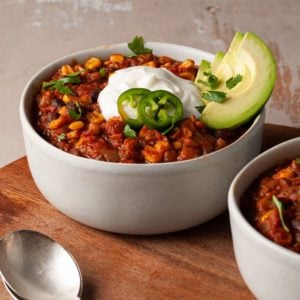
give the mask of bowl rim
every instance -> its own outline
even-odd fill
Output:
[[[229,215],[231,219],[239,225],[239,229],[245,233],[249,237],[267,249],[286,261],[289,260],[299,260],[296,262],[300,264],[300,254],[286,248],[270,240],[254,228],[246,219],[241,211],[240,206],[240,198],[238,199],[235,195],[235,190],[239,182],[245,171],[254,166],[258,164],[263,160],[267,159],[270,154],[275,153],[281,149],[288,149],[290,145],[296,143],[300,144],[300,137],[296,137],[276,145],[263,152],[252,160],[241,169],[235,177],[231,183],[228,193],[228,205]],[[261,171],[256,177],[263,173],[265,171]],[[249,187],[252,181],[246,186]],[[230,228],[232,225],[230,221]],[[273,163],[276,165],[276,162]],[[267,171],[268,169],[264,170]]]
[[[165,163],[153,163],[155,164],[143,163],[139,164],[135,163],[121,163],[102,161],[84,157],[73,155],[58,148],[53,145],[40,136],[33,126],[26,113],[26,104],[28,103],[32,104],[31,100],[26,100],[28,96],[27,95],[33,84],[36,79],[41,76],[56,64],[61,64],[67,60],[71,61],[75,59],[79,56],[93,52],[107,50],[111,50],[123,48],[125,52],[129,50],[126,42],[122,43],[111,44],[82,50],[65,55],[49,63],[36,72],[29,80],[22,92],[19,107],[19,117],[23,131],[25,131],[30,134],[33,139],[46,151],[50,151],[52,155],[62,160],[79,165],[83,168],[84,167],[107,166],[121,168],[145,169],[170,168],[189,165],[199,161],[213,157],[224,151],[229,150],[237,144],[241,142],[245,136],[248,136],[261,120],[264,120],[266,112],[265,106],[261,109],[253,119],[251,126],[237,139],[232,143],[224,148],[212,152],[195,158],[182,161],[178,161]],[[146,42],[145,45],[152,48],[159,47],[176,47],[188,51],[193,51],[197,52],[197,56],[204,56],[209,58],[212,60],[215,55],[206,51],[188,46],[178,44],[161,42]]]

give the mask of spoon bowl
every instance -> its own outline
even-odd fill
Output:
[[[3,278],[3,283],[8,293],[11,297],[11,299],[16,300],[23,300],[23,299],[19,297],[19,296],[15,294],[15,292],[11,290],[11,289],[8,285],[4,279]]]
[[[47,300],[60,299],[78,299],[81,294],[82,286],[82,277],[78,265],[72,256],[60,245],[49,237],[38,232],[27,230],[20,230],[4,236],[0,242],[0,268],[3,279],[12,292],[21,298],[30,299],[43,299]]]

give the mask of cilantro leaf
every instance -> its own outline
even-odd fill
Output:
[[[219,91],[207,91],[202,93],[202,97],[207,100],[215,102],[221,103],[225,100],[226,96],[226,93]]]
[[[82,114],[82,110],[78,102],[76,100],[75,104],[75,108],[70,108],[68,112],[70,117],[75,120],[79,120],[80,119]]]
[[[125,137],[130,138],[135,138],[136,136],[136,132],[131,128],[129,124],[126,124],[124,128],[124,133]]]
[[[300,157],[298,158],[295,159],[295,160],[297,164],[300,164]]]
[[[43,82],[42,87],[44,89],[56,90],[61,93],[64,94],[69,94],[74,95],[73,91],[68,87],[64,85],[64,83],[58,80],[54,81],[46,82]]]
[[[231,89],[235,87],[238,83],[242,81],[243,77],[241,74],[238,74],[234,77],[229,78],[226,82],[226,87],[229,89]]]
[[[105,69],[103,66],[101,69],[100,67],[99,73],[101,77],[105,77],[106,73]]]
[[[80,79],[78,76],[72,76],[68,77],[64,77],[58,80],[58,82],[64,84],[68,83],[72,83],[76,84],[80,83],[81,80]]]
[[[273,195],[272,200],[272,201],[275,205],[278,210],[280,219],[282,226],[283,227],[285,231],[289,232],[289,229],[286,225],[284,221],[283,214],[283,209],[284,211],[283,204],[277,197]]]
[[[78,72],[69,74],[57,80],[53,80],[48,82],[43,82],[42,87],[44,89],[56,90],[61,93],[64,94],[69,94],[74,95],[73,90],[64,84],[70,83],[73,84],[79,84],[81,81],[79,76],[78,76],[81,72],[85,71],[85,69]]]
[[[66,134],[65,133],[61,133],[57,138],[59,143],[60,141],[61,143],[61,141],[66,139]]]
[[[135,36],[132,41],[128,43],[128,48],[133,52],[136,54],[141,54],[152,53],[152,49],[151,49],[144,47],[144,41],[143,37],[139,36]]]
[[[214,89],[218,86],[219,82],[219,81],[218,77],[212,74],[211,73],[208,77],[208,83],[211,88]]]
[[[68,87],[63,85],[55,85],[49,89],[51,89],[51,90],[55,89],[59,91],[62,94],[68,94],[75,95],[72,90]]]
[[[68,81],[62,80],[54,80],[56,81],[44,82],[43,81],[42,88],[45,89],[56,90],[61,93],[64,94],[69,94],[74,95],[73,91],[68,87],[64,85],[66,81],[67,83]],[[64,77],[63,79],[65,79]]]
[[[83,69],[77,72],[71,73],[66,75],[66,77],[73,77],[77,76],[81,73],[86,71],[88,69]]]
[[[219,80],[217,76],[214,75],[210,72],[203,72],[203,75],[207,77],[207,81],[202,80],[200,79],[196,81],[200,83],[201,83],[206,86],[210,87],[211,89],[215,89],[218,85],[219,84]]]
[[[162,135],[165,135],[171,131],[175,126],[175,125],[174,121],[173,121],[170,127],[169,127],[162,132]]]
[[[215,89],[217,86],[219,82],[217,77],[215,75],[211,75],[208,79],[208,81],[200,80],[202,79],[197,80],[198,83],[202,83],[203,85],[207,86],[212,89]]]

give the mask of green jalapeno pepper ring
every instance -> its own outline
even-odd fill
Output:
[[[126,111],[126,105],[130,107],[131,108],[136,109],[139,102],[142,98],[150,93],[151,93],[150,90],[143,88],[134,88],[127,90],[120,95],[118,99],[117,106],[118,104],[118,110],[124,122],[134,128],[139,128],[143,126],[143,123],[137,115],[137,119],[130,118],[127,112]]]
[[[169,127],[173,127],[175,123],[181,119],[183,114],[183,107],[182,103],[178,97],[167,91],[163,90],[158,90],[150,93],[146,95],[138,102],[137,107],[138,116],[145,126],[146,125],[149,129],[163,130]]]

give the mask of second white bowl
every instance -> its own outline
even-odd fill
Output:
[[[300,157],[300,137],[280,144],[261,154],[240,171],[233,181],[229,190],[228,203],[231,227],[235,256],[241,273],[245,281],[250,289],[257,298],[261,300],[281,300],[285,299],[292,300],[299,300],[300,288],[299,282],[300,274],[300,254],[295,253],[276,244],[266,238],[252,227],[245,218],[240,209],[240,199],[247,189],[255,179],[265,172],[284,160]]]

